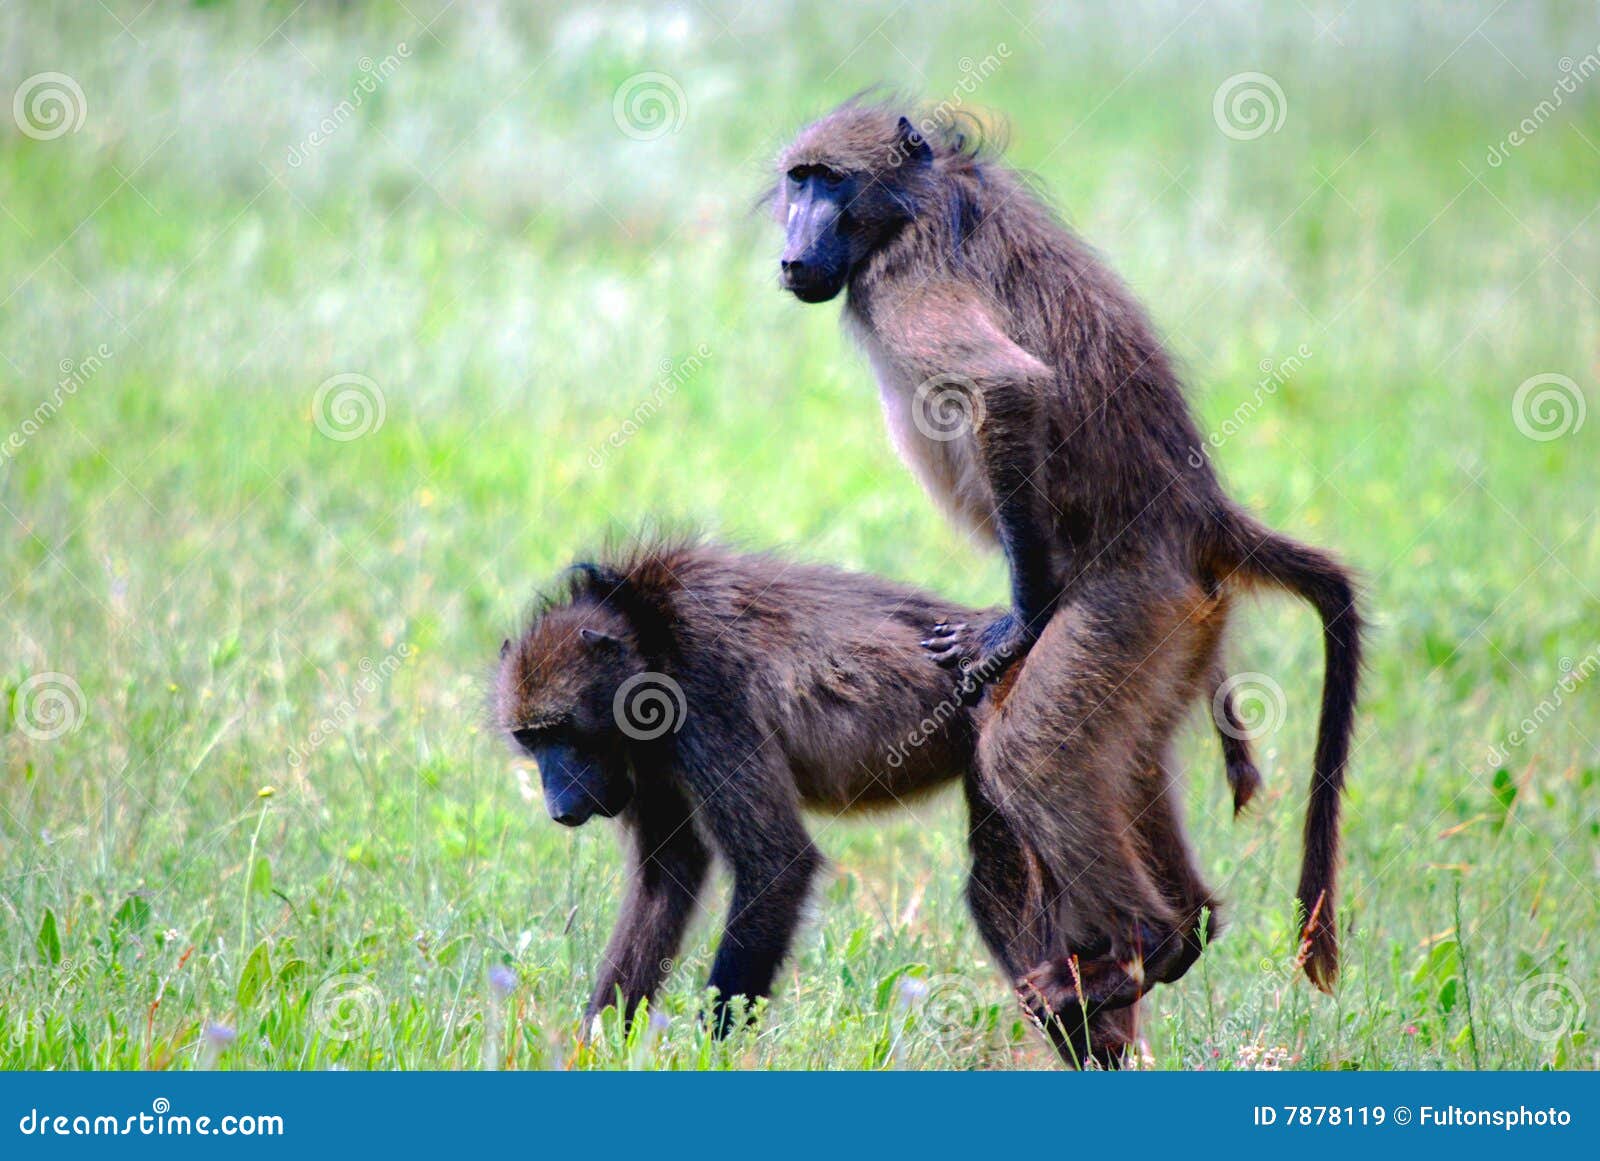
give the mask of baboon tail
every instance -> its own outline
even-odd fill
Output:
[[[1360,677],[1362,625],[1352,573],[1331,555],[1278,534],[1237,509],[1229,509],[1215,522],[1215,540],[1205,548],[1206,566],[1218,576],[1278,587],[1302,597],[1318,611],[1324,628],[1325,670],[1314,766],[1304,830],[1304,849],[1298,896],[1304,919],[1300,958],[1308,978],[1322,991],[1331,991],[1338,972],[1338,940],[1335,910],[1335,888],[1340,839],[1339,822],[1342,789]]]

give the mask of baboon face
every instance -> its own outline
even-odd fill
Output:
[[[803,302],[818,303],[833,299],[842,289],[852,268],[865,254],[860,233],[853,220],[852,206],[860,191],[861,179],[822,164],[792,166],[785,177],[786,239],[781,265],[783,286]]]
[[[634,784],[624,736],[613,715],[615,691],[630,674],[644,668],[633,647],[599,611],[567,609],[544,617],[521,640],[504,644],[497,700],[500,722],[516,749],[537,762],[549,817],[565,826],[577,827],[596,815],[610,819],[625,809],[633,798]]]
[[[782,286],[805,303],[821,303],[836,297],[862,262],[914,214],[914,186],[931,161],[931,149],[904,117],[880,123],[882,113],[874,111],[846,122],[840,112],[806,130],[785,156],[779,206],[786,233],[781,269]]]

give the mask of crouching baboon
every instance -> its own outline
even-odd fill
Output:
[[[1133,1003],[1149,984],[1175,978],[1194,961],[1196,894],[1161,879],[1130,830],[1082,804],[1128,800],[1141,786],[1157,800],[1168,777],[1170,734],[1185,708],[1217,688],[1229,600],[1246,588],[1277,588],[1308,600],[1323,621],[1325,676],[1297,896],[1304,916],[1302,964],[1314,985],[1331,990],[1338,968],[1334,894],[1342,787],[1359,678],[1361,624],[1351,575],[1334,557],[1271,531],[1228,497],[1211,467],[1168,354],[1144,311],[1119,278],[1059,220],[1033,190],[950,119],[857,99],[806,127],[781,155],[773,208],[785,229],[781,284],[807,304],[845,295],[844,321],[871,363],[894,444],[946,512],[1002,550],[1009,565],[1012,607],[983,621],[933,626],[926,643],[933,660],[1010,688],[979,746],[981,787],[1037,854],[1053,882],[1051,940],[1028,981],[1057,1008],[1077,1000],[1093,1011]],[[1253,771],[1229,769],[1239,804],[1255,790]]]
[[[626,898],[599,971],[584,1023],[620,999],[625,1016],[656,991],[678,949],[715,854],[733,871],[732,901],[708,982],[716,991],[715,1028],[727,1031],[732,997],[766,997],[792,941],[812,881],[823,862],[802,821],[801,806],[837,812],[904,801],[964,776],[973,813],[969,898],[978,928],[1014,985],[1021,985],[1050,942],[1040,892],[1060,888],[970,777],[980,724],[996,693],[973,705],[954,695],[943,672],[927,663],[920,644],[929,624],[973,622],[989,615],[880,578],[683,541],[650,544],[570,568],[564,589],[539,607],[523,634],[503,645],[495,699],[496,720],[518,750],[536,760],[550,816],[573,827],[596,815],[617,818],[627,833],[630,861]],[[1173,860],[1185,868],[1184,902],[1203,895],[1165,796],[1108,804],[1160,865],[1151,874],[1166,883]],[[1069,1060],[1111,1059],[1127,1037],[1127,1012],[1085,1025],[1080,1013],[1056,1013],[1024,994],[1039,1019],[1074,1028],[1055,1037]],[[1230,760],[1250,761],[1246,744],[1231,738]]]

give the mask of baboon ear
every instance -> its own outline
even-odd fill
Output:
[[[511,650],[511,643],[509,638],[504,639],[499,651],[499,657],[503,660],[506,658]]]
[[[608,650],[620,650],[624,644],[620,638],[600,631],[588,628],[580,628],[580,636],[584,642],[592,647],[601,648]]]
[[[905,164],[917,167],[925,166],[932,162],[932,150],[925,137],[906,117],[901,116],[898,123],[898,151],[905,160]]]

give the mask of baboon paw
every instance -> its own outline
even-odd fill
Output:
[[[1017,988],[1024,1000],[1043,1005],[1049,1013],[1065,1017],[1125,1007],[1138,1001],[1147,989],[1142,962],[1123,963],[1106,956],[1090,958],[1067,956],[1041,964],[1023,977]]]

